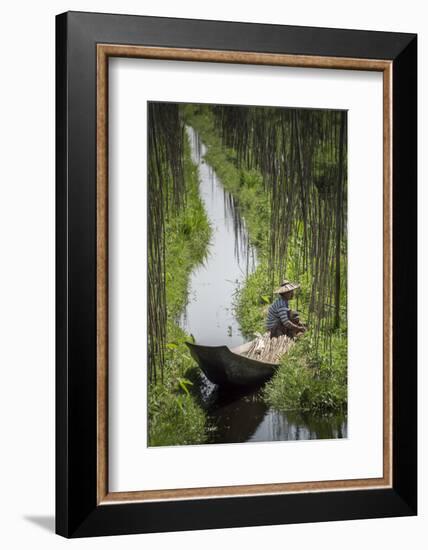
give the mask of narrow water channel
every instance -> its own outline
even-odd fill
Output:
[[[237,346],[245,342],[233,311],[234,296],[239,286],[255,268],[257,263],[256,250],[249,244],[248,233],[243,220],[239,215],[238,208],[231,194],[227,192],[211,166],[204,161],[206,147],[199,139],[193,128],[186,127],[190,139],[192,160],[198,167],[200,183],[200,195],[212,229],[212,235],[206,260],[203,264],[195,268],[191,275],[189,285],[189,301],[181,319],[181,324],[186,332],[192,334],[198,344],[211,345],[226,345],[230,347]]]
[[[226,191],[213,169],[204,160],[206,148],[193,128],[187,126],[186,130],[190,139],[192,160],[199,167],[200,195],[212,228],[212,235],[206,260],[192,272],[189,284],[189,300],[179,323],[188,334],[192,334],[198,344],[237,346],[246,341],[233,310],[234,297],[239,287],[257,266],[257,256],[255,248],[250,245],[245,224],[239,213],[239,206],[230,193]],[[260,390],[252,388],[248,391],[224,389],[211,384],[204,375],[199,390],[199,398],[207,413],[210,425],[209,443],[237,443],[251,441],[270,441],[347,438],[347,421],[344,415],[321,417],[307,413],[288,412],[282,413],[269,408],[260,397]]]

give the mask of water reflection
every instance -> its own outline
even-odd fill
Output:
[[[201,142],[197,133],[191,128],[187,126],[187,132],[190,139],[192,160],[198,167],[200,183],[200,193],[212,230],[212,235],[206,260],[191,273],[189,284],[189,302],[179,322],[185,331],[193,335],[197,343],[209,345],[226,345],[233,347],[242,344],[245,340],[233,311],[234,296],[238,287],[255,268],[257,263],[256,249],[250,245],[245,223],[239,214],[239,207],[236,201],[224,188],[216,173],[203,159],[206,149],[205,145]]]
[[[271,409],[265,404],[260,395],[260,388],[242,389],[223,389],[212,384],[204,377],[201,387],[198,389],[202,405],[207,412],[210,424],[209,437],[209,443],[234,443],[299,440],[347,438],[347,420],[343,413],[322,416],[307,412],[292,411],[282,412]]]

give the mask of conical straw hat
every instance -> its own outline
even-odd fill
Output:
[[[275,293],[280,294],[286,293],[297,289],[300,288],[300,284],[289,282],[291,281],[285,280],[281,283],[281,286],[274,291]]]

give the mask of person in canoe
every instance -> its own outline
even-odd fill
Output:
[[[306,327],[301,323],[297,311],[292,311],[289,307],[289,301],[294,297],[294,291],[301,287],[299,284],[292,283],[288,280],[284,280],[279,288],[274,292],[280,296],[269,308],[266,324],[268,330],[271,338],[275,338],[285,334],[292,338],[306,331]]]

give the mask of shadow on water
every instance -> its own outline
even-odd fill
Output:
[[[193,334],[197,344],[237,346],[247,341],[232,310],[235,291],[257,267],[257,253],[249,240],[247,228],[239,210],[239,204],[233,196],[226,191],[216,173],[203,159],[206,148],[193,128],[188,127],[193,162],[198,166],[200,184],[199,191],[213,232],[206,261],[192,271],[189,283],[189,301],[180,321],[186,333]],[[282,412],[269,408],[260,396],[260,387],[240,390],[215,386],[197,369],[191,369],[186,376],[194,382],[192,390],[207,414],[209,423],[208,443],[240,443],[250,441],[274,441],[347,438],[347,420],[344,414],[324,416],[292,411]]]
[[[246,391],[242,391],[234,389],[226,389],[218,388],[213,396],[211,404],[206,410],[208,414],[210,428],[208,442],[211,443],[239,443],[251,441],[255,434],[258,428],[263,422],[266,413],[267,407],[258,395],[258,388],[247,389]]]
[[[290,411],[283,412],[272,409],[266,405],[261,396],[262,386],[241,388],[215,386],[201,373],[197,369],[193,369],[185,375],[194,383],[192,391],[200,404],[207,414],[209,426],[208,431],[208,443],[231,443],[328,439],[338,439],[347,437],[347,422],[346,415],[342,413],[323,415],[315,414],[310,412]]]

